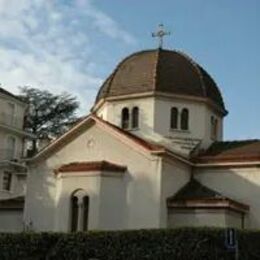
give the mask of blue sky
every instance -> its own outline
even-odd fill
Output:
[[[151,33],[159,23],[164,23],[165,27],[173,34],[165,40],[165,48],[182,50],[203,66],[213,77],[218,84],[223,94],[226,106],[230,113],[225,120],[225,139],[233,139],[260,138],[260,121],[258,117],[260,110],[260,57],[259,53],[260,39],[260,18],[259,14],[260,6],[260,0],[142,0],[37,0],[0,0],[0,81],[4,87],[17,93],[17,86],[28,85],[58,93],[64,91],[70,92],[78,97],[82,104],[81,111],[87,113],[92,104],[99,86],[120,60],[134,51],[157,47],[156,41],[151,37]]]

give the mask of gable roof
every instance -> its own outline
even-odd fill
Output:
[[[80,172],[85,171],[83,172],[94,171],[107,171],[118,172],[122,172],[126,171],[127,167],[110,162],[106,161],[93,161],[91,162],[75,162],[67,164],[64,164],[54,171],[57,175],[57,173],[76,172]]]
[[[211,145],[207,150],[201,152],[196,156],[192,158],[193,162],[198,163],[224,162],[239,162],[260,161],[260,140],[248,140],[234,141],[216,142]]]
[[[123,138],[124,138],[131,143],[138,146],[143,149],[149,152],[154,152],[163,153],[167,150],[164,146],[156,144],[150,141],[141,138],[114,125],[92,114],[85,117],[78,123],[63,135],[58,138],[45,147],[40,151],[32,158],[26,161],[31,162],[36,161],[42,158],[46,158],[53,152],[63,147],[64,146],[85,130],[92,124],[97,124],[107,131],[111,133],[118,134]]]
[[[129,145],[136,145],[150,153],[156,155],[165,155],[183,162],[191,166],[197,167],[211,165],[215,163],[228,167],[230,162],[232,165],[249,163],[253,165],[260,163],[260,140],[229,141],[213,143],[207,150],[201,151],[196,155],[192,155],[189,159],[170,150],[162,144],[160,144],[144,139],[129,132],[100,118],[93,114],[84,117],[68,131],[66,133],[55,140],[41,150],[32,158],[25,161],[29,162],[33,162],[49,156],[55,151],[60,149],[67,144],[90,126],[90,125],[97,124],[107,131],[120,138],[120,140],[125,139]]]
[[[215,208],[219,209],[226,208],[234,210],[240,212],[246,212],[249,210],[249,206],[229,198],[216,191],[209,188],[202,184],[194,178],[190,178],[192,179],[185,185],[175,194],[167,199],[167,204],[168,208],[177,208],[181,209],[188,208],[192,209],[195,208]]]
[[[199,199],[207,199],[224,198],[220,193],[213,190],[203,185],[198,181],[194,178],[193,178],[185,185],[173,196],[168,199],[169,201],[180,200]]]
[[[165,149],[163,146],[152,142],[153,141],[144,140],[144,139],[137,136],[115,125],[114,125],[107,121],[105,121],[102,119],[96,116],[92,115],[96,121],[97,122],[102,123],[106,125],[115,131],[125,136],[137,144],[148,150],[152,151],[156,151]]]

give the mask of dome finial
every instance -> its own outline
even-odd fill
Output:
[[[159,48],[162,48],[163,46],[163,37],[171,34],[170,33],[170,32],[165,31],[164,26],[163,24],[159,24],[158,28],[156,32],[152,33],[152,37],[157,37],[159,40]]]

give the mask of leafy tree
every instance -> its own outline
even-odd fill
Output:
[[[76,112],[79,107],[79,103],[76,98],[67,93],[63,93],[59,95],[55,95],[45,90],[40,90],[35,88],[27,87],[20,87],[20,96],[28,105],[28,110],[27,115],[25,119],[25,129],[37,137],[32,142],[32,153],[36,153],[38,149],[39,140],[47,138],[55,138],[67,131],[78,119],[76,115]]]

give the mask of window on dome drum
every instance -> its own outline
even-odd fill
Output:
[[[127,108],[123,108],[121,114],[121,127],[124,129],[128,129],[129,127],[129,109]]]
[[[188,109],[184,108],[181,113],[181,130],[188,130],[189,128],[189,113]]]
[[[12,177],[12,173],[8,172],[4,172],[3,175],[3,179],[2,186],[3,190],[8,191],[12,190],[11,189]]]
[[[89,197],[80,195],[80,193],[83,191],[79,191],[77,195],[77,193],[72,196],[71,197],[71,230],[72,232],[81,231],[87,231],[88,229],[88,224],[89,204]]]
[[[132,110],[132,128],[135,129],[139,127],[139,109],[138,107],[134,107]]]
[[[214,133],[213,135],[214,129],[214,118],[212,115],[211,117],[210,120],[211,118],[210,123],[210,129],[211,139],[214,139]]]
[[[174,108],[171,108],[171,112],[170,125],[171,129],[177,129],[178,127],[178,109],[176,107],[172,107]]]
[[[218,119],[216,119],[213,115],[211,118],[211,139],[215,140],[217,139],[218,131]]]
[[[215,119],[214,130],[214,135],[217,140],[218,132],[218,119]]]

